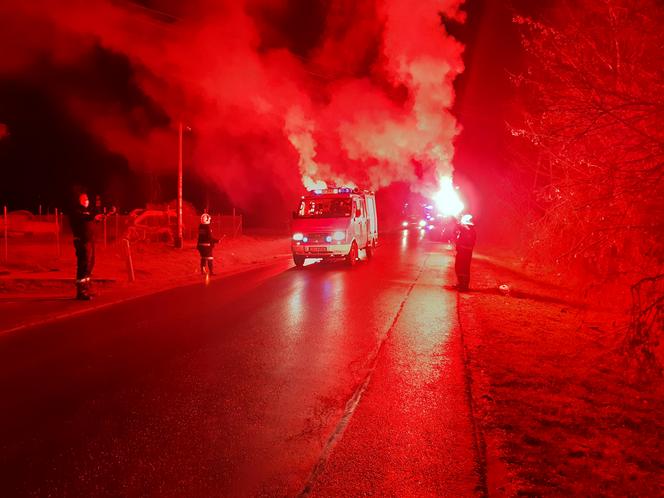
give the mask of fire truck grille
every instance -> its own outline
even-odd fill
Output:
[[[325,237],[329,235],[325,233],[312,233],[305,236],[308,238],[308,243],[314,243],[312,244],[321,243],[326,243]]]

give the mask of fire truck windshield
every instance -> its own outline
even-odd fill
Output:
[[[351,216],[352,201],[349,197],[344,198],[328,197],[316,197],[314,198],[306,198],[301,201],[300,207],[298,213],[299,217],[306,218],[338,218]]]

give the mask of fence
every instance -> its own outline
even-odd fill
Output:
[[[51,213],[34,215],[28,211],[17,211],[9,212],[7,206],[4,206],[0,223],[0,238],[2,238],[2,261],[6,263],[11,259],[11,246],[27,241],[48,244],[54,243],[53,250],[59,258],[63,240],[71,236],[68,218],[58,209]],[[133,242],[161,242],[172,243],[177,227],[174,216],[166,214],[160,216],[157,210],[155,215],[137,216],[109,214],[96,224],[96,243],[105,247],[111,244],[119,243],[126,238]],[[221,236],[234,237],[242,235],[243,229],[243,220],[241,215],[230,215],[212,214],[212,228],[216,238]],[[183,216],[183,236],[186,241],[192,241],[197,238],[200,219],[196,213]]]
[[[241,215],[218,215],[211,214],[212,219],[211,224],[213,234],[217,237],[224,235],[228,237],[236,237],[243,234],[243,220]],[[189,238],[191,241],[197,237],[200,220],[198,217],[193,220],[187,220],[188,222],[184,225],[190,227],[191,231],[185,239]]]

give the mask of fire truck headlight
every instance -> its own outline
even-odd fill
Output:
[[[305,236],[301,233],[294,233],[292,237],[293,240],[296,241],[302,241],[304,237]]]
[[[336,231],[335,233],[334,231],[332,238],[337,241],[341,241],[346,239],[346,233],[342,231]]]
[[[326,240],[327,243],[332,242],[332,236],[328,236],[330,235],[326,236],[325,240]]]
[[[408,226],[408,222],[407,221],[403,221],[402,224],[403,227],[407,227]]]

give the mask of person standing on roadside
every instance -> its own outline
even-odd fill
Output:
[[[71,211],[69,216],[73,239],[77,263],[76,274],[76,299],[85,301],[90,300],[91,275],[95,262],[95,251],[94,222],[101,219],[103,215],[96,215],[90,207],[90,202],[87,193],[81,193],[78,197],[78,201],[75,206]]]
[[[211,226],[211,217],[208,213],[204,213],[201,217],[201,222],[198,231],[197,248],[200,255],[200,265],[201,273],[208,276],[214,275],[213,264],[214,260],[213,253],[213,248],[220,240],[213,237]]]
[[[460,291],[469,291],[470,268],[474,246],[476,241],[476,234],[471,214],[466,214],[461,217],[457,230],[456,247],[455,270],[458,282],[457,289]]]

